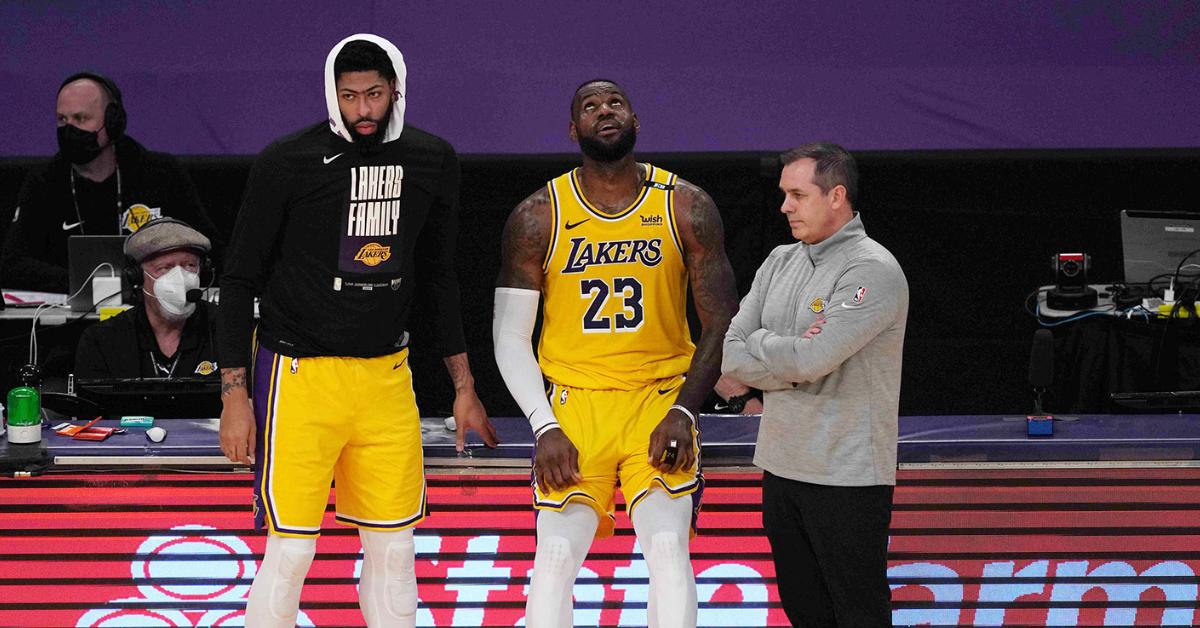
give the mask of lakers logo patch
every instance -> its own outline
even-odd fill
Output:
[[[369,267],[374,267],[390,259],[391,255],[391,247],[374,242],[363,245],[353,259],[360,262]]]
[[[218,371],[218,367],[216,362],[208,361],[201,361],[197,366],[194,373],[199,375],[206,376]]]
[[[122,229],[131,233],[135,232],[150,220],[161,217],[162,213],[160,208],[151,208],[143,204],[133,204],[121,215],[121,225]]]
[[[821,297],[817,297],[810,302],[809,307],[810,310],[815,313],[820,313],[824,311],[826,306],[825,301]]]

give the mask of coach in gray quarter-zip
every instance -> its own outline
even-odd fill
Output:
[[[807,626],[891,626],[890,592],[886,578],[887,536],[895,478],[901,362],[908,303],[907,280],[892,254],[866,235],[861,218],[852,208],[857,196],[857,170],[853,157],[839,145],[809,144],[784,153],[780,187],[786,196],[781,208],[798,243],[777,247],[762,264],[725,337],[722,373],[765,393],[754,463],[763,468],[763,517],[774,558],[781,600],[792,624]]]

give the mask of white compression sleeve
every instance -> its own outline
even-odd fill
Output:
[[[250,592],[245,615],[245,625],[268,628],[292,628],[296,625],[302,585],[315,554],[316,538],[284,537],[272,534],[268,536],[263,560],[257,572]]]
[[[500,287],[495,290],[493,329],[494,352],[497,365],[511,395],[529,420],[536,438],[549,429],[558,428],[558,423],[545,394],[541,372],[532,348],[532,335],[535,324],[540,296],[540,291],[525,289]]]
[[[653,489],[638,504],[632,515],[632,521],[650,572],[650,582],[647,613],[649,628],[695,628],[697,621],[697,592],[688,546],[692,514],[692,500],[687,496],[673,498],[663,490]]]
[[[412,529],[385,532],[360,528],[359,533],[365,551],[359,587],[359,603],[368,627],[374,628],[379,627],[410,628],[415,627],[418,596],[415,568],[415,547]]]
[[[592,543],[600,519],[593,507],[571,502],[560,512],[549,510],[537,511],[537,545],[532,576],[527,599],[525,624],[527,628],[560,628],[573,626],[572,598],[574,581]]]

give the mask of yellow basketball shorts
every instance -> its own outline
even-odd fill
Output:
[[[335,487],[337,522],[348,525],[379,530],[401,530],[418,524],[427,512],[419,413],[415,402],[407,349],[391,355],[369,358],[324,357],[294,358],[280,355],[260,346],[256,351],[253,376],[254,408],[257,424],[254,504],[256,527],[284,536],[311,537],[319,534],[332,483]]]
[[[693,468],[665,474],[650,465],[648,452],[650,436],[674,403],[685,377],[676,376],[636,390],[594,390],[552,385],[549,393],[551,404],[562,430],[578,450],[581,482],[565,489],[543,493],[533,478],[534,508],[560,511],[570,502],[586,503],[597,511],[601,521],[595,536],[599,538],[612,536],[615,518],[614,492],[619,485],[631,516],[640,501],[654,488],[664,490],[675,499],[690,496],[693,502],[693,530],[703,487],[703,478],[700,468],[700,434],[693,425],[693,445],[697,462]]]

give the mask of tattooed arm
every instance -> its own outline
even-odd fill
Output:
[[[535,437],[534,478],[542,492],[565,488],[580,481],[577,449],[560,428],[545,395],[542,376],[531,344],[543,280],[543,264],[552,236],[552,206],[546,188],[542,188],[517,206],[506,223],[502,243],[502,269],[497,281],[493,334],[497,365],[512,396],[530,422]]]
[[[456,447],[459,452],[464,451],[467,430],[475,430],[480,434],[486,446],[493,448],[499,443],[494,427],[489,420],[485,409],[475,390],[473,375],[470,368],[467,353],[463,352],[443,358],[455,390],[455,399],[453,403],[453,412],[456,422]]]
[[[682,243],[693,299],[702,327],[701,334],[684,383],[675,402],[696,415],[701,405],[720,377],[722,343],[731,319],[737,309],[737,299],[733,272],[724,249],[723,225],[718,210],[711,198],[697,186],[681,179],[676,182],[674,193],[674,215]],[[689,468],[694,461],[690,418],[678,410],[671,410],[651,436],[649,453],[651,464],[664,471]],[[663,451],[670,440],[677,440],[679,452],[674,466],[660,462]]]
[[[232,461],[246,464],[253,463],[256,426],[251,403],[248,394],[246,375],[246,367],[221,368],[221,398],[223,406],[219,427],[219,439],[222,452]]]
[[[516,207],[506,222],[502,238],[502,267],[497,282],[497,287],[540,290],[544,280],[543,263],[550,243],[553,216],[548,191],[544,186]]]

